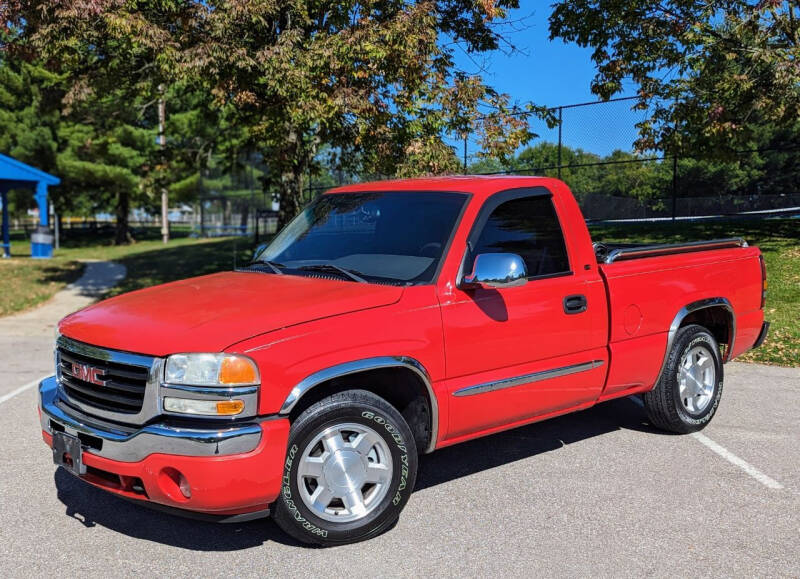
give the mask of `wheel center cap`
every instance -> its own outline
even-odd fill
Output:
[[[362,487],[366,478],[366,468],[359,453],[354,450],[337,450],[333,455],[326,460],[323,469],[323,476],[328,487],[333,491],[335,496],[340,496],[351,492]]]

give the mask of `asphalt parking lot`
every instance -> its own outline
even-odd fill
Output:
[[[617,400],[589,410],[446,449],[423,458],[417,489],[396,528],[369,542],[331,549],[312,549],[292,542],[270,520],[236,525],[214,525],[177,518],[138,507],[85,484],[54,467],[38,430],[35,387],[16,392],[24,382],[0,386],[0,420],[6,432],[0,482],[0,568],[5,578],[55,575],[115,576],[152,575],[180,577],[236,575],[371,576],[445,575],[450,576],[538,575],[557,576],[800,576],[800,471],[799,370],[732,363],[728,367],[721,411],[701,437],[667,435],[649,428],[642,408],[632,399]],[[14,375],[29,382],[48,371],[50,336],[28,338],[27,370]],[[5,344],[0,360],[6,362],[21,351]]]

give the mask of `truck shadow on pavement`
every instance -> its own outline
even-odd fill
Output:
[[[598,405],[585,411],[533,424],[443,449],[421,457],[415,492],[500,466],[557,450],[563,446],[619,430],[633,430],[653,434],[665,434],[649,426],[643,409],[626,398]],[[308,547],[289,538],[270,519],[236,524],[216,524],[187,519],[155,511],[129,502],[79,480],[61,468],[54,475],[59,500],[66,506],[66,515],[79,521],[88,529],[99,526],[136,538],[190,550],[205,551],[233,551],[257,547],[270,542],[293,546]]]

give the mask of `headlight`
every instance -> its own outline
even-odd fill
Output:
[[[256,385],[260,383],[258,370],[254,361],[245,356],[221,353],[195,353],[190,354],[176,354],[168,357],[165,369],[165,383],[195,386],[217,386],[222,387],[252,385]]]

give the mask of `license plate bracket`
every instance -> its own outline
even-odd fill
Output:
[[[53,460],[56,465],[63,467],[74,474],[78,475],[82,475],[86,473],[86,467],[82,461],[82,450],[80,438],[61,432],[54,432],[52,449],[53,455]]]

